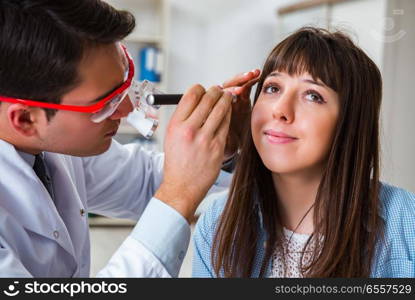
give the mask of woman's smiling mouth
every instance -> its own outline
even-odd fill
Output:
[[[272,144],[284,144],[293,142],[297,140],[297,138],[289,135],[285,133],[280,131],[277,131],[270,129],[266,130],[265,129],[264,133],[268,141]]]

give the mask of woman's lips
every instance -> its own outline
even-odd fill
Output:
[[[297,140],[297,138],[289,135],[285,133],[280,131],[270,130],[265,130],[264,133],[268,141],[273,144],[285,144],[293,142]]]

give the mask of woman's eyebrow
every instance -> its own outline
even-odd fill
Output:
[[[326,85],[320,81],[316,81],[308,78],[302,78],[302,81],[308,83],[323,87],[326,87]],[[278,77],[282,76],[282,74],[278,72],[272,72],[266,77]]]
[[[277,72],[274,72],[270,73],[267,77],[267,78],[270,77],[278,77],[282,75],[281,73]]]
[[[305,82],[309,83],[323,87],[326,87],[326,85],[321,82],[318,82],[311,79],[302,79],[303,82]]]

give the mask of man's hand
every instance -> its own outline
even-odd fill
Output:
[[[206,91],[201,85],[195,85],[184,94],[168,125],[164,147],[165,157],[163,182],[154,197],[173,207],[190,222],[197,207],[215,181],[219,173],[224,154],[225,145],[228,134],[231,117],[232,103],[232,94],[217,86],[211,88]]]
[[[240,74],[225,82],[222,86],[226,91],[230,91],[236,98],[232,105],[232,112],[230,129],[225,150],[225,160],[237,152],[240,147],[244,129],[251,124],[247,124],[251,111],[251,107],[250,94],[252,86],[258,82],[260,73],[260,70],[257,69],[243,74]]]

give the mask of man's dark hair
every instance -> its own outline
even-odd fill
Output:
[[[54,103],[60,103],[61,97],[79,83],[77,69],[86,49],[94,45],[114,43],[126,37],[135,28],[135,20],[133,14],[123,11],[119,11],[102,1],[98,0],[0,0],[0,95],[18,98],[38,100]],[[54,116],[55,110],[46,109],[48,118]]]

